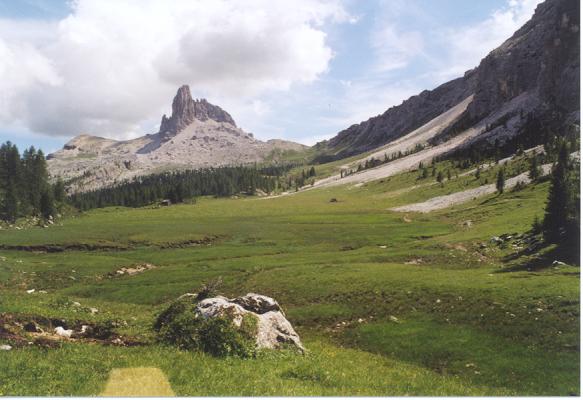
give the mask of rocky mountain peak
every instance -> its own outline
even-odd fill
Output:
[[[219,107],[210,103],[205,99],[200,99],[193,100],[190,90],[189,85],[183,85],[178,90],[176,95],[173,100],[172,107],[172,114],[169,119],[165,114],[162,118],[160,129],[160,133],[167,134],[175,134],[179,132],[195,120],[204,121],[211,119],[217,122],[221,122],[228,123],[236,127],[234,120],[228,113]]]

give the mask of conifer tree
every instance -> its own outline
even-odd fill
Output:
[[[503,168],[502,168],[497,172],[496,188],[499,194],[501,194],[504,192],[505,184],[505,173]]]
[[[546,240],[553,243],[558,243],[564,234],[569,233],[578,235],[580,215],[578,196],[579,196],[577,185],[578,178],[570,165],[568,147],[566,141],[561,141],[559,149],[558,158],[552,172],[552,178],[543,223],[543,233]]]
[[[532,181],[536,181],[542,174],[542,170],[538,162],[538,158],[536,154],[531,158],[531,160],[529,170],[529,177]]]

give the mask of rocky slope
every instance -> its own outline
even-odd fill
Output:
[[[215,166],[244,164],[262,161],[276,150],[286,150],[303,151],[306,147],[300,144],[281,140],[272,140],[265,142],[256,139],[250,134],[237,127],[234,120],[227,112],[203,99],[193,100],[188,86],[181,86],[173,100],[171,117],[163,116],[159,133],[125,141],[119,141],[86,135],[77,136],[70,141],[60,150],[48,156],[48,166],[51,176],[60,177],[67,182],[70,192],[85,191],[115,184],[136,176],[169,170],[201,168]]]
[[[431,91],[425,91],[380,115],[346,129],[328,141],[320,143],[318,147],[322,152],[322,159],[341,158],[371,150],[399,138],[420,127],[472,94],[473,99],[463,114],[437,134],[431,143],[436,144],[480,123],[487,117],[504,110],[497,118],[505,123],[493,123],[471,142],[487,139],[491,142],[498,138],[501,142],[521,132],[528,118],[550,118],[558,122],[556,129],[559,134],[563,126],[579,122],[580,101],[579,97],[580,79],[580,6],[578,0],[547,0],[538,6],[532,19],[516,32],[513,36],[483,59],[479,66],[462,77],[446,83]]]

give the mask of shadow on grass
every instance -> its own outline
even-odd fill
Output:
[[[577,266],[580,266],[580,245],[572,243],[570,244],[548,245],[545,247],[538,247],[532,250],[526,249],[507,256],[503,259],[504,263],[508,263],[525,258],[517,263],[494,272],[501,273],[525,271],[539,271],[553,267],[556,260],[557,261]],[[533,255],[538,254],[538,256]]]

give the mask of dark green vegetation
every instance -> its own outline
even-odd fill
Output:
[[[436,184],[436,177],[420,178],[417,170],[360,186],[313,190],[276,198],[199,198],[196,204],[153,209],[103,208],[62,220],[62,226],[0,231],[0,291],[0,310],[6,315],[35,319],[39,316],[106,324],[138,346],[127,347],[80,341],[49,348],[24,344],[0,353],[0,393],[7,395],[99,395],[112,368],[159,366],[167,375],[174,391],[180,395],[562,395],[579,394],[579,266],[568,263],[568,249],[546,244],[530,233],[535,217],[543,217],[551,182],[546,180],[429,214],[398,214],[388,208],[419,201],[494,181],[499,168],[483,169],[478,180],[473,174],[463,176],[450,162],[435,163],[436,174],[449,170],[461,176]],[[183,293],[196,291],[202,283],[223,277],[223,295],[234,297],[251,291],[274,297],[283,307],[309,352],[304,357],[287,351],[262,353],[252,358],[216,358],[198,350],[185,351],[159,342],[153,326],[157,316]],[[525,157],[504,167],[508,177],[529,169],[530,159]],[[156,266],[139,274],[118,276],[114,271],[146,262]],[[1,343],[16,343],[4,336]]]
[[[245,315],[239,329],[229,319],[222,317],[207,319],[199,318],[195,313],[196,304],[200,297],[187,297],[175,301],[157,317],[154,328],[161,342],[178,346],[179,348],[189,350],[200,350],[215,356],[229,356],[250,357],[255,355],[255,347],[253,333],[257,326],[256,316]]]
[[[53,185],[49,184],[45,158],[43,152],[32,147],[24,151],[21,156],[16,146],[9,141],[0,146],[0,219],[11,223],[24,216],[33,216],[48,219],[53,216],[64,201],[65,194],[63,183],[59,181]]]
[[[543,230],[546,241],[556,243],[562,243],[575,249],[579,249],[580,237],[580,169],[579,164],[571,161],[569,154],[570,147],[566,142],[562,142],[559,149],[558,158],[552,172],[551,188],[549,192],[547,205],[545,211],[545,217],[543,223]]]
[[[261,167],[253,166],[223,167],[156,174],[135,178],[131,181],[112,187],[72,195],[70,200],[78,209],[83,210],[113,206],[141,207],[167,198],[173,203],[181,203],[186,199],[190,199],[196,196],[213,195],[220,197],[228,197],[242,192],[254,195],[258,189],[270,193],[278,187],[279,178],[289,170],[292,165]]]

